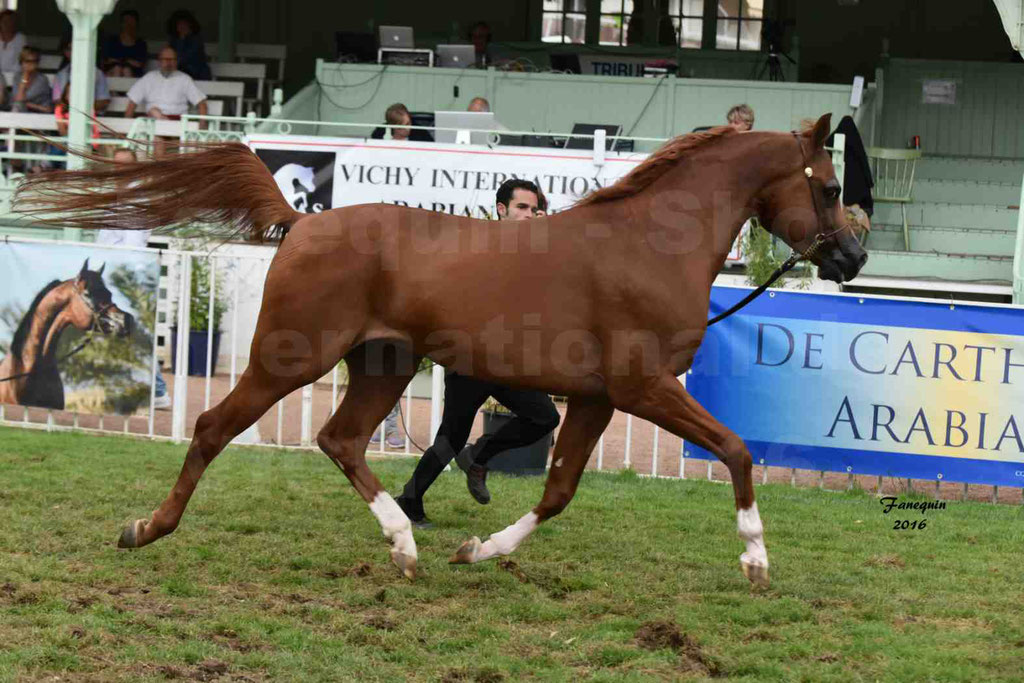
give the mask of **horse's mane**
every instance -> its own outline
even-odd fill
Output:
[[[48,284],[38,293],[26,312],[13,336],[9,352],[12,357],[20,357],[21,354],[31,328],[31,324],[36,310],[45,296],[62,283],[60,280],[54,280]],[[48,326],[51,321],[46,321]]]
[[[675,166],[685,154],[697,148],[736,132],[731,126],[720,126],[708,130],[676,137],[666,143],[630,172],[611,185],[600,189],[581,199],[575,206],[606,202],[637,194]]]

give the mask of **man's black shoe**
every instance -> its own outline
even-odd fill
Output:
[[[487,467],[474,463],[470,467],[467,473],[467,487],[472,497],[480,504],[488,504],[490,500],[490,495],[486,485]]]
[[[433,523],[429,520],[425,514],[421,500],[408,499],[403,496],[400,496],[394,500],[410,520],[413,526],[418,529],[430,529],[434,527]]]

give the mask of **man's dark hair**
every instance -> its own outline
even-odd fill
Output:
[[[524,179],[518,179],[515,178],[505,181],[499,188],[496,195],[496,204],[503,204],[508,208],[515,190],[520,189],[534,193],[538,198],[538,207],[542,209],[546,209],[546,200],[537,185],[531,181]],[[542,201],[544,205],[541,205]]]
[[[120,14],[120,19],[124,20],[123,19],[128,16],[134,17],[137,23],[140,21],[140,17],[139,12],[133,9],[125,9]]]

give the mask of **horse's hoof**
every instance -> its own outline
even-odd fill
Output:
[[[471,564],[475,562],[481,545],[480,538],[474,537],[462,544],[456,552],[449,558],[449,563],[454,564]]]
[[[397,566],[404,576],[410,580],[415,580],[417,561],[416,557],[408,555],[392,548],[391,555],[392,562]]]
[[[117,544],[117,548],[126,549],[135,548],[139,547],[139,539],[148,521],[144,519],[139,519],[125,527],[121,534]]]
[[[755,587],[763,589],[768,588],[769,584],[769,578],[768,567],[763,565],[741,560],[741,569],[746,577]]]

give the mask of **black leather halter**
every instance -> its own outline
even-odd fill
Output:
[[[794,251],[780,267],[774,271],[767,281],[751,292],[746,297],[726,311],[709,320],[707,326],[712,325],[731,315],[744,307],[765,291],[781,277],[803,260],[810,260],[826,241],[849,226],[845,224],[826,234],[818,233],[809,247],[802,252]],[[792,131],[793,135],[801,154],[803,172],[806,178],[819,227],[823,224],[823,214],[820,208],[818,198],[811,183],[813,171],[807,160],[806,153],[800,141],[799,133]]]

